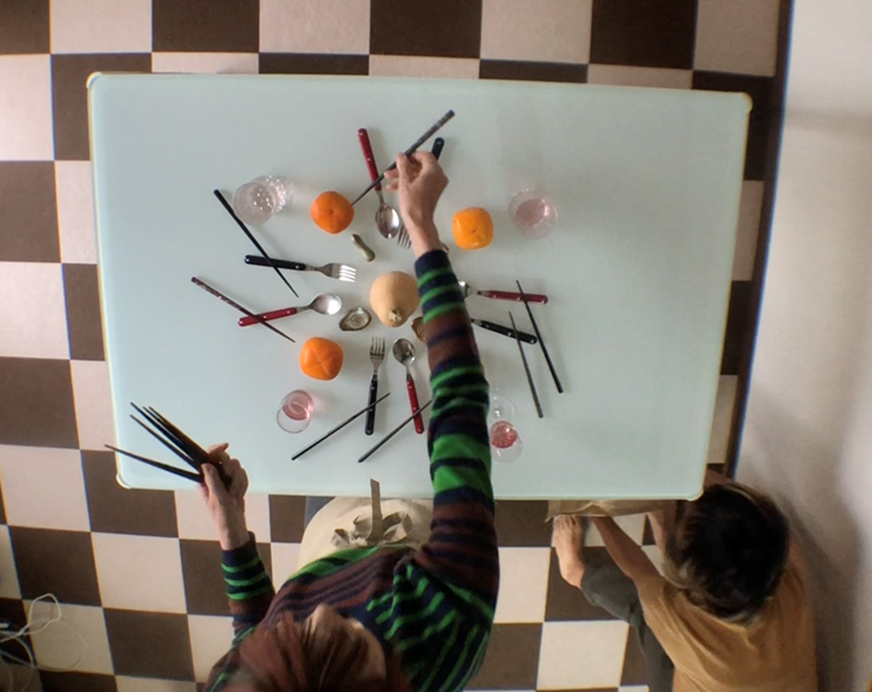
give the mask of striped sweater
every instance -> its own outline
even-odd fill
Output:
[[[207,690],[220,691],[238,665],[234,650],[256,626],[266,627],[291,613],[296,621],[308,617],[320,603],[328,604],[344,616],[355,618],[379,639],[387,658],[398,657],[400,670],[414,689],[424,692],[447,692],[463,689],[479,669],[487,647],[495,610],[499,573],[493,494],[490,479],[490,451],[486,422],[489,394],[464,301],[446,254],[436,250],[419,258],[415,265],[428,340],[428,351],[434,400],[428,435],[430,473],[434,488],[434,510],[429,541],[419,549],[382,547],[344,550],[311,563],[289,579],[276,594],[257,553],[253,538],[245,547],[223,553],[223,570],[230,602],[235,636],[232,650],[214,667]]]

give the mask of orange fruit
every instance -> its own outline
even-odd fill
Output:
[[[309,338],[303,345],[300,354],[300,367],[302,372],[312,378],[320,380],[332,380],[338,375],[343,365],[344,353],[340,345],[328,339],[317,337]]]
[[[493,241],[494,228],[491,216],[484,208],[474,207],[461,210],[455,214],[453,221],[453,236],[459,248],[466,250],[477,250],[488,246]]]
[[[319,195],[312,204],[310,211],[311,219],[323,230],[332,234],[337,234],[348,228],[354,217],[354,212],[353,208],[347,199],[339,193],[334,191],[328,191]]]

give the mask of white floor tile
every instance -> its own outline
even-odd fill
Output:
[[[286,580],[295,574],[302,565],[299,565],[299,558],[300,544],[296,543],[277,543],[273,542],[270,547],[271,551],[272,577],[277,592]]]
[[[369,53],[370,15],[370,0],[260,0],[260,52],[324,53],[365,54]]]
[[[483,0],[480,56],[485,59],[579,63],[589,63],[592,13],[592,0],[542,0],[532,3],[525,0]]]
[[[230,649],[233,638],[232,622],[230,617],[188,615],[188,623],[193,659],[195,679],[199,682],[204,682],[215,663]]]
[[[88,450],[103,450],[105,444],[113,444],[115,439],[115,431],[108,366],[105,361],[73,361],[71,363],[72,379],[80,448]]]
[[[716,398],[714,415],[712,425],[707,464],[721,464],[725,463],[732,425],[738,382],[738,377],[733,375],[720,375]]]
[[[47,624],[43,630],[37,625],[31,639],[35,655],[40,666],[67,670],[74,669],[78,672],[87,673],[112,674],[114,670],[108,639],[105,620],[102,608],[67,604],[61,604],[61,620],[55,623]],[[39,602],[34,608],[34,621],[41,623],[58,614],[53,603]],[[29,609],[32,602],[26,600],[24,608]]]
[[[108,608],[132,610],[185,613],[186,607],[179,544],[177,539],[116,534],[92,533],[91,535],[102,604]]]
[[[693,71],[687,70],[611,65],[591,64],[588,68],[588,84],[679,89],[690,89],[692,85]]]
[[[396,77],[462,78],[469,79],[477,79],[479,74],[479,63],[478,59],[424,57],[381,55],[371,55],[369,62],[369,76]]]
[[[544,621],[545,614],[551,549],[543,548],[499,548],[501,578],[495,618],[496,623],[532,623]]]
[[[0,525],[0,598],[16,599],[20,599],[21,595],[17,575],[16,564],[10,538],[8,525]]]
[[[620,683],[624,654],[629,627],[626,623],[618,621],[585,621],[581,622],[547,622],[543,625],[537,685],[537,690],[546,690],[598,688],[615,688]]]
[[[69,348],[62,268],[61,264],[29,262],[0,262],[0,356],[65,359],[69,358]]]
[[[78,450],[43,447],[0,446],[0,469],[7,523],[12,526],[77,531],[90,531],[90,524],[80,454]]]
[[[745,181],[742,185],[742,189],[734,259],[733,280],[747,281],[752,279],[757,247],[760,220],[763,206],[764,181]]]
[[[188,53],[154,52],[152,56],[152,72],[157,73],[227,73],[258,74],[259,56],[255,53]]]
[[[62,261],[66,263],[85,264],[97,264],[96,231],[93,204],[93,190],[91,174],[91,165],[89,161],[55,161],[55,170],[57,206],[61,254]]]
[[[78,0],[51,0],[51,45],[53,53],[149,53],[152,47],[152,0],[89,0],[85,2]]]
[[[117,692],[196,692],[197,688],[195,682],[190,682],[162,679],[143,678],[124,676],[116,676]]]
[[[44,161],[53,159],[54,149],[52,118],[52,93],[50,55],[5,55],[0,57],[0,142],[0,160],[10,161],[15,160]]]
[[[779,10],[780,0],[699,0],[694,65],[694,69],[774,77],[776,68]]]

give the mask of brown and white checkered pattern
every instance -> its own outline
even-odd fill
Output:
[[[87,129],[85,79],[93,71],[295,73],[511,79],[744,91],[753,99],[733,287],[709,463],[731,462],[744,402],[764,260],[780,130],[787,9],[777,0],[357,0],[6,0],[0,6],[0,520],[0,619],[22,624],[29,601],[48,591],[64,603],[64,617],[88,639],[87,655],[76,673],[40,673],[27,689],[63,692],[190,692],[230,641],[216,542],[195,494],[120,489],[115,482],[113,455],[101,450],[114,437],[102,340]],[[473,687],[480,689],[579,689],[607,691],[645,689],[640,654],[625,624],[592,607],[559,579],[541,502],[502,502],[497,510],[503,578],[491,651]],[[248,513],[268,568],[279,581],[295,570],[302,529],[303,499],[262,495],[249,499]],[[63,627],[34,636],[32,642],[41,665],[64,669],[78,658],[77,643]],[[640,518],[625,520],[636,539],[651,538]]]

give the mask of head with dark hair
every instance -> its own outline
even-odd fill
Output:
[[[667,576],[684,590],[691,601],[721,618],[742,620],[754,617],[777,588],[787,559],[790,541],[789,528],[785,517],[768,497],[736,484],[710,486],[698,501],[678,503],[674,527],[665,546]]]

